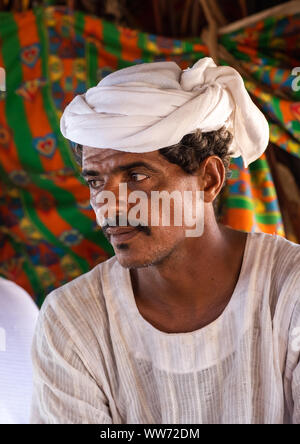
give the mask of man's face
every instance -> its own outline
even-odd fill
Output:
[[[166,226],[162,224],[162,210],[161,205],[158,216],[159,223],[156,227],[151,225],[151,191],[165,191],[170,193],[176,190],[182,193],[187,190],[195,192],[199,187],[199,178],[194,175],[189,175],[178,166],[169,162],[157,151],[146,153],[130,153],[109,149],[100,149],[83,146],[82,173],[89,185],[91,202],[92,206],[97,216],[103,209],[104,201],[100,202],[101,193],[109,191],[116,196],[115,209],[117,216],[124,212],[123,202],[119,198],[119,184],[126,184],[127,196],[134,191],[142,191],[147,198],[147,221],[140,213],[140,218],[148,225],[135,227],[130,225],[119,227],[117,218],[117,226],[109,226],[108,209],[105,213],[104,225],[102,225],[103,232],[112,245],[118,260],[122,266],[132,268],[141,267],[159,263],[175,251],[186,238],[184,219],[181,226],[174,225],[173,211],[175,202],[171,199],[170,214],[170,225]],[[126,214],[130,223],[130,213],[139,201],[127,203]]]

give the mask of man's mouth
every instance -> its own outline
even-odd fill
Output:
[[[110,241],[119,242],[131,239],[133,237],[140,232],[135,228],[128,229],[128,228],[113,227],[109,227],[106,231],[107,235],[111,236],[110,237]]]

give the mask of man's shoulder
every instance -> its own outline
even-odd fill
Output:
[[[298,281],[300,278],[300,245],[289,240],[279,235],[272,235],[273,241],[275,243],[274,250],[274,254],[272,262],[273,268],[273,274],[281,277],[282,282],[287,279],[298,276]]]
[[[47,295],[41,309],[41,313],[51,310],[64,315],[71,312],[79,312],[91,310],[102,310],[105,306],[105,301],[102,289],[102,271],[103,267],[110,267],[115,263],[116,257],[114,256],[98,264],[90,270],[57,288]]]
[[[290,317],[294,309],[300,302],[300,245],[276,234],[256,233],[254,235],[258,241],[261,240],[261,255],[259,267],[261,273],[265,284],[269,289],[269,303],[271,308],[272,316],[276,313],[280,316]]]
[[[300,257],[300,245],[280,235],[276,234],[272,234],[260,232],[250,233],[250,234],[254,239],[257,243],[255,250],[257,253],[259,250],[259,245],[261,245],[261,252],[263,257],[268,260],[267,264],[278,270],[278,272],[282,271],[292,271],[292,269],[298,270]]]
[[[42,362],[46,357],[56,364],[62,357],[62,362],[73,359],[77,362],[78,356],[84,365],[94,369],[92,373],[96,374],[103,362],[103,347],[110,347],[110,320],[105,299],[102,292],[101,277],[101,269],[105,263],[109,265],[115,261],[111,258],[98,264],[89,271],[56,289],[47,295],[39,314],[32,347],[32,356]]]

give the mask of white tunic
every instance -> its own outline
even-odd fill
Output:
[[[241,272],[230,301],[223,312],[215,321],[196,331],[184,333],[168,333],[160,331],[142,317],[135,302],[129,271],[118,263],[115,256],[95,267],[90,271],[50,293],[42,306],[33,342],[34,388],[31,416],[31,423],[196,424],[222,423],[245,424],[300,423],[300,246],[279,236],[262,233],[248,233]]]

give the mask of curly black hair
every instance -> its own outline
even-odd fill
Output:
[[[203,133],[199,128],[193,133],[186,134],[177,144],[165,147],[158,150],[160,154],[166,158],[171,163],[178,164],[187,174],[194,174],[202,162],[209,156],[216,155],[221,159],[224,165],[226,174],[222,189],[224,188],[226,181],[230,176],[230,162],[229,147],[232,141],[233,136],[224,126],[218,130]],[[76,144],[72,148],[74,153],[76,162],[82,167],[82,145]],[[213,206],[216,214],[220,193],[213,202]]]

